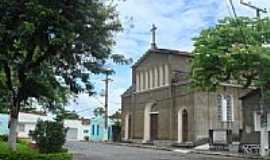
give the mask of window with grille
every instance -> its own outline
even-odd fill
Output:
[[[232,121],[233,120],[233,116],[231,115],[233,115],[232,108],[232,97],[228,95],[225,97],[226,101],[226,109],[227,115],[226,113],[227,117],[227,121]]]
[[[224,96],[222,95],[218,95],[217,98],[217,117],[219,121],[233,121],[233,107],[232,96],[228,95]]]
[[[223,116],[222,109],[222,95],[218,95],[217,98],[217,117],[219,121],[221,121]]]

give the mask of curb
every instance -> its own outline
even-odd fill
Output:
[[[227,157],[249,159],[270,160],[270,157],[264,157],[248,155],[235,154],[231,153],[218,152],[210,151],[194,150],[190,150],[190,152],[186,154],[193,154],[191,153],[205,155],[222,156]],[[119,146],[124,146],[137,148],[141,148],[157,150],[169,151],[173,151],[178,150],[175,148],[161,147],[146,145],[127,143],[113,143],[107,142],[106,144],[114,145]]]
[[[107,144],[119,146],[124,146],[138,148],[143,148],[147,149],[160,150],[169,151],[171,151],[175,150],[173,148],[161,147],[147,145],[135,144],[129,143],[131,144],[127,143],[105,143]]]
[[[216,155],[216,156],[218,155],[226,157],[242,158],[245,159],[256,159],[259,160],[257,159],[265,160],[263,159],[269,160],[269,158],[263,158],[258,156],[246,155],[237,154],[229,153],[216,152],[206,151],[193,150],[192,153],[198,154],[209,155]]]

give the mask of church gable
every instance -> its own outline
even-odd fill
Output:
[[[168,55],[160,54],[155,53],[150,50],[151,51],[147,51],[147,53],[141,57],[133,67],[136,71],[155,66],[162,64],[164,64],[168,63]]]
[[[136,86],[136,92],[140,92],[158,88],[168,86],[170,85],[170,72],[174,71],[178,69],[183,70],[181,69],[186,68],[187,62],[186,64],[186,59],[188,59],[192,56],[190,54],[186,52],[182,52],[174,50],[162,49],[152,49],[148,51],[137,61],[133,67],[133,82]]]

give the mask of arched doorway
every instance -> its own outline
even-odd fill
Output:
[[[180,109],[178,112],[178,143],[180,143],[188,141],[188,113],[186,109]]]
[[[155,108],[154,103],[147,103],[144,112],[144,133],[143,142],[146,143],[150,141],[152,141],[158,138],[158,114],[159,114],[156,107]]]
[[[128,140],[131,136],[131,118],[130,114],[126,114],[125,117],[125,131],[124,140]]]

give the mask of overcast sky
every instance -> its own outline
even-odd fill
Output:
[[[176,49],[186,51],[192,51],[193,47],[192,38],[197,36],[202,29],[215,25],[218,19],[220,19],[226,16],[232,16],[232,12],[229,4],[229,0],[127,0],[123,2],[118,3],[118,10],[120,14],[120,18],[124,27],[124,31],[116,35],[117,44],[114,48],[114,52],[123,54],[128,57],[132,57],[135,62],[150,47],[150,41],[151,37],[150,32],[151,25],[154,24],[158,27],[157,34],[157,46],[160,48]],[[121,106],[121,99],[120,95],[131,85],[131,66],[118,66],[113,64],[109,64],[117,73],[110,77],[114,80],[110,83],[109,102],[109,112],[111,113],[122,107]],[[92,117],[94,108],[104,106],[104,98],[99,96],[89,97],[88,95],[82,94],[76,99],[76,103],[72,101],[68,108],[71,110],[75,110],[81,115],[87,117]],[[233,0],[238,16],[255,16],[255,11],[239,4],[239,0]],[[92,80],[98,93],[104,88],[103,76],[93,76]],[[253,4],[262,7],[266,7],[270,12],[270,0],[250,0]]]

